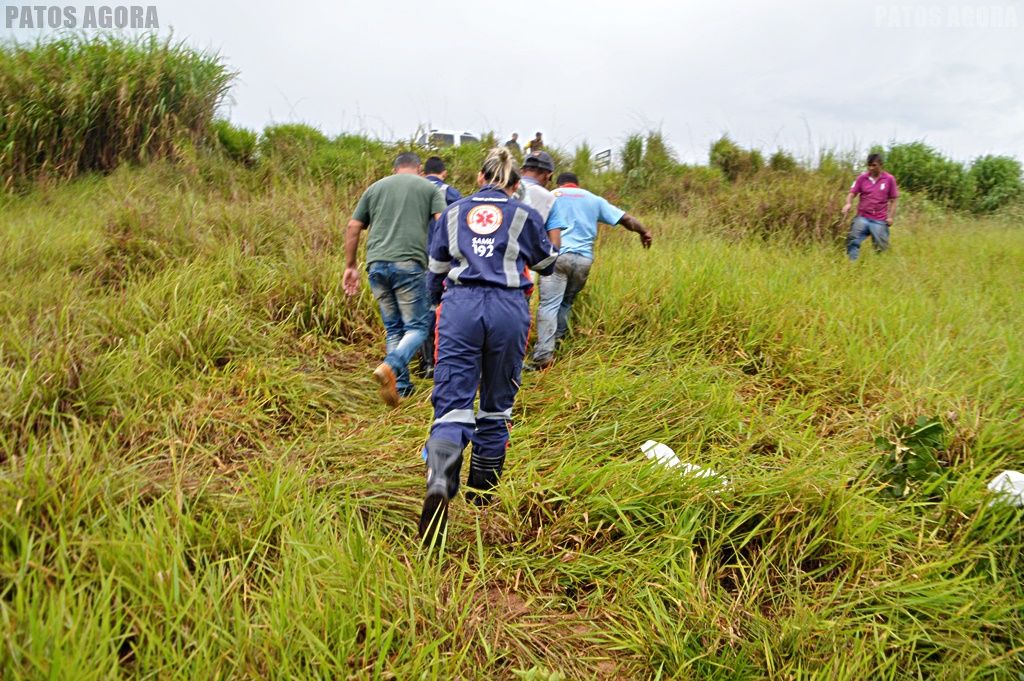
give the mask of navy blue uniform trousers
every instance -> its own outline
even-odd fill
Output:
[[[471,472],[488,470],[500,476],[509,440],[509,430],[513,404],[519,388],[531,318],[527,299],[520,289],[467,285],[453,285],[444,293],[438,315],[436,361],[432,399],[435,417],[429,437],[451,441],[462,447],[472,441]],[[473,412],[474,400],[479,387],[479,411]]]

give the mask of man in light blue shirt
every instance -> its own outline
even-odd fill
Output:
[[[571,173],[562,173],[557,180],[558,188],[552,192],[555,197],[555,209],[564,225],[561,234],[560,254],[551,275],[540,277],[540,298],[537,316],[537,338],[531,363],[526,366],[527,371],[547,368],[553,364],[555,345],[566,333],[573,303],[577,295],[584,287],[594,258],[593,245],[598,233],[598,222],[614,226],[620,224],[628,230],[638,233],[644,248],[649,248],[652,242],[652,235],[637,219],[616,207],[603,198],[579,187],[577,177]]]

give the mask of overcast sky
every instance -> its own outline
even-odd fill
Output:
[[[385,0],[356,2],[239,0],[154,0],[162,29],[198,47],[218,52],[239,75],[226,111],[233,121],[258,129],[271,122],[309,122],[329,133],[362,132],[388,139],[411,136],[419,125],[473,131],[495,130],[502,139],[517,130],[523,140],[539,129],[551,143],[568,148],[587,138],[595,148],[618,147],[629,132],[660,127],[683,160],[705,162],[709,143],[725,131],[742,144],[771,151],[780,146],[806,158],[824,147],[863,151],[874,142],[922,140],[961,160],[992,152],[1024,157],[1024,2],[902,2],[798,0],[780,4],[742,0],[707,2],[636,0],[608,4],[578,0],[497,2]],[[0,26],[5,35],[32,40],[40,31]]]

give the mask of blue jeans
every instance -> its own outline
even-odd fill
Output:
[[[434,365],[436,326],[436,307],[428,304],[426,336],[424,342],[419,351],[420,359],[420,369],[424,370]],[[425,276],[425,285],[428,283]]]
[[[368,267],[370,288],[378,303],[386,334],[386,362],[396,374],[398,390],[411,389],[407,363],[422,345],[427,333],[427,296],[424,281],[424,269],[418,262],[407,260],[394,262],[371,262]]]
[[[539,305],[537,315],[537,339],[534,349],[533,358],[535,362],[547,362],[552,358],[556,344],[567,332],[572,306],[577,295],[585,286],[593,260],[587,257],[572,253],[563,253],[556,260],[554,272],[550,275],[540,277],[539,286]]]
[[[858,258],[861,244],[869,235],[872,239],[876,252],[881,252],[887,249],[889,245],[889,227],[886,222],[871,219],[861,216],[857,216],[852,223],[846,242],[847,254],[850,260],[854,261]]]

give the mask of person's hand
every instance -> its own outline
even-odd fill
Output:
[[[886,222],[887,226],[891,227],[893,225],[894,221],[892,218],[887,218],[885,222]]]
[[[650,248],[653,240],[652,234],[648,229],[640,233],[640,238],[643,248]]]
[[[842,208],[842,214],[844,218],[845,218],[847,214],[848,214],[852,207],[850,203],[846,203]]]
[[[347,267],[344,272],[343,277],[343,288],[346,294],[350,296],[354,296],[359,292],[360,286],[360,275],[358,269],[351,267]]]

